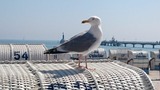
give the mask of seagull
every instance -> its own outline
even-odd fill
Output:
[[[45,51],[44,54],[56,54],[67,53],[78,54],[80,55],[79,58],[78,66],[81,67],[80,64],[80,58],[84,56],[85,57],[86,65],[85,67],[88,68],[87,66],[86,55],[99,47],[101,43],[103,34],[101,27],[101,19],[97,16],[91,16],[88,20],[84,20],[82,21],[83,25],[85,23],[89,23],[91,26],[89,30],[82,32],[74,36],[70,39],[62,44],[61,44],[58,46],[51,49]]]

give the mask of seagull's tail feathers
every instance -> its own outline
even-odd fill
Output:
[[[57,50],[57,48],[51,48],[53,49],[49,49],[44,52],[44,54],[56,54],[67,53],[67,52]]]

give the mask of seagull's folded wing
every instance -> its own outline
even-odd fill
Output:
[[[56,47],[45,51],[44,54],[56,54],[61,53],[76,52],[82,52],[86,51],[96,42],[96,38],[90,33],[86,31],[81,33],[77,35],[76,35],[69,40],[62,44]]]
[[[88,50],[96,41],[96,39],[91,33],[87,32],[83,32],[73,37],[68,41],[58,47],[59,50],[63,50],[67,52],[82,52]]]

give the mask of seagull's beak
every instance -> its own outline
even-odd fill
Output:
[[[89,23],[89,20],[83,20],[82,23]]]

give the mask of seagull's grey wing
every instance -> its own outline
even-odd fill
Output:
[[[89,31],[87,30],[85,31],[80,33],[76,35],[69,39],[71,40],[78,37],[83,35]]]
[[[66,52],[82,52],[87,50],[96,42],[96,38],[90,33],[88,32],[84,32],[82,33],[81,33],[75,36],[68,41],[61,45],[59,47]]]

